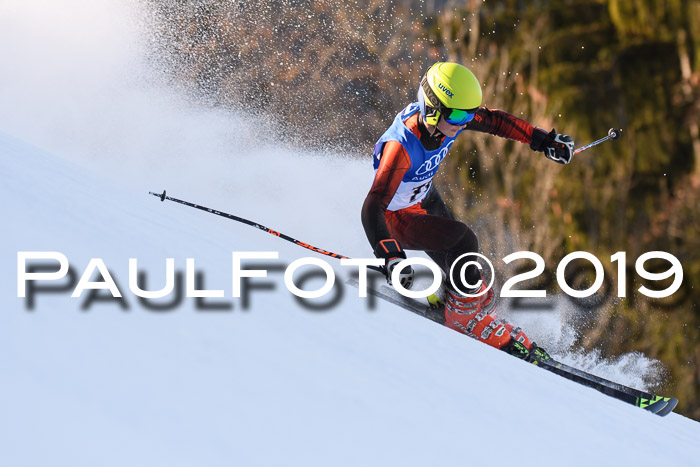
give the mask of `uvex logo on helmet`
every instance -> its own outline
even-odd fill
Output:
[[[441,83],[438,84],[439,89],[443,91],[447,96],[451,98],[453,97],[453,93],[449,90]]]

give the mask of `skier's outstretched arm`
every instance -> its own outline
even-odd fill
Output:
[[[534,127],[526,121],[508,113],[500,110],[489,109],[485,107],[479,107],[473,119],[467,125],[465,129],[487,133],[523,143],[528,144],[532,141]]]
[[[573,157],[574,143],[572,138],[567,135],[557,134],[554,129],[550,132],[534,127],[526,121],[504,111],[479,107],[473,120],[467,125],[465,129],[487,133],[527,144],[535,151],[544,152],[546,157],[561,164],[568,164]]]

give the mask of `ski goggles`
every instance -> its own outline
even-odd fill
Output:
[[[469,111],[467,110],[442,108],[444,109],[440,109],[441,114],[446,122],[452,125],[460,126],[465,124],[469,122],[474,118],[475,114],[475,110]]]

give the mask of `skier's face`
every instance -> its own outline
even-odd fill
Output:
[[[439,118],[437,126],[438,130],[448,137],[454,137],[461,130],[466,126],[466,122],[464,125],[454,125],[447,123],[443,118]]]

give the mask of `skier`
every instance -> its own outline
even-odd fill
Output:
[[[399,113],[390,127],[379,139],[374,148],[375,179],[362,207],[362,222],[375,256],[385,260],[384,272],[390,285],[393,268],[406,256],[404,249],[425,251],[445,272],[445,325],[526,360],[531,352],[542,352],[520,329],[495,316],[496,301],[493,289],[484,292],[487,287],[475,265],[469,265],[464,272],[465,282],[473,287],[465,291],[459,276],[462,266],[478,258],[467,254],[478,252],[478,239],[469,227],[456,219],[444,202],[431,181],[457,136],[464,130],[483,132],[524,143],[557,163],[568,164],[573,156],[574,143],[571,137],[534,127],[527,122],[505,112],[482,107],[481,85],[471,71],[457,63],[437,62],[427,71],[419,84],[417,102],[410,104]],[[407,289],[413,284],[413,270],[407,266],[400,275],[401,284]]]

